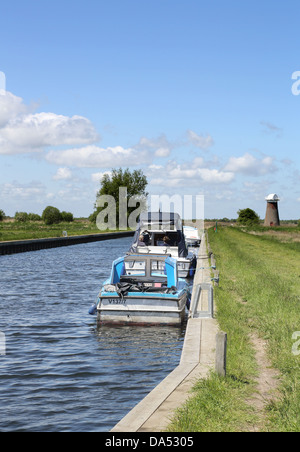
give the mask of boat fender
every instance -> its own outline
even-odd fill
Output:
[[[97,312],[97,306],[98,305],[94,304],[90,307],[89,312],[90,315],[95,315]]]

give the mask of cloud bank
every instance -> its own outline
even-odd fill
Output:
[[[22,99],[6,91],[5,93],[0,95],[0,154],[12,155],[21,154],[28,154],[37,152],[41,152],[48,148],[59,146],[82,145],[92,143],[96,141],[100,138],[92,123],[86,118],[79,116],[69,117],[52,113],[31,113],[31,108],[25,105]]]

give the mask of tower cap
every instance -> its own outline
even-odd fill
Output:
[[[264,199],[267,201],[272,202],[276,202],[280,201],[280,199],[277,194],[270,194]]]

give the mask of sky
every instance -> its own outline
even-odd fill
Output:
[[[205,195],[205,218],[236,218],[238,209],[252,208],[264,219],[266,207],[265,197],[271,193],[279,194],[280,219],[300,219],[300,86],[299,25],[300,5],[298,0],[242,0],[150,0],[50,0],[11,0],[0,6],[0,140],[0,209],[12,217],[16,211],[41,213],[48,204],[86,218],[93,212],[101,177],[115,168],[142,169],[149,181],[148,192],[152,195]]]

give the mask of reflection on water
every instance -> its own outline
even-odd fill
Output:
[[[96,297],[102,281],[109,276],[112,261],[128,250],[131,238],[123,239],[0,257],[0,330],[6,336],[6,356],[0,356],[0,431],[108,431],[171,371],[179,364],[184,336],[185,327],[97,327],[96,318],[88,316],[88,309]]]

